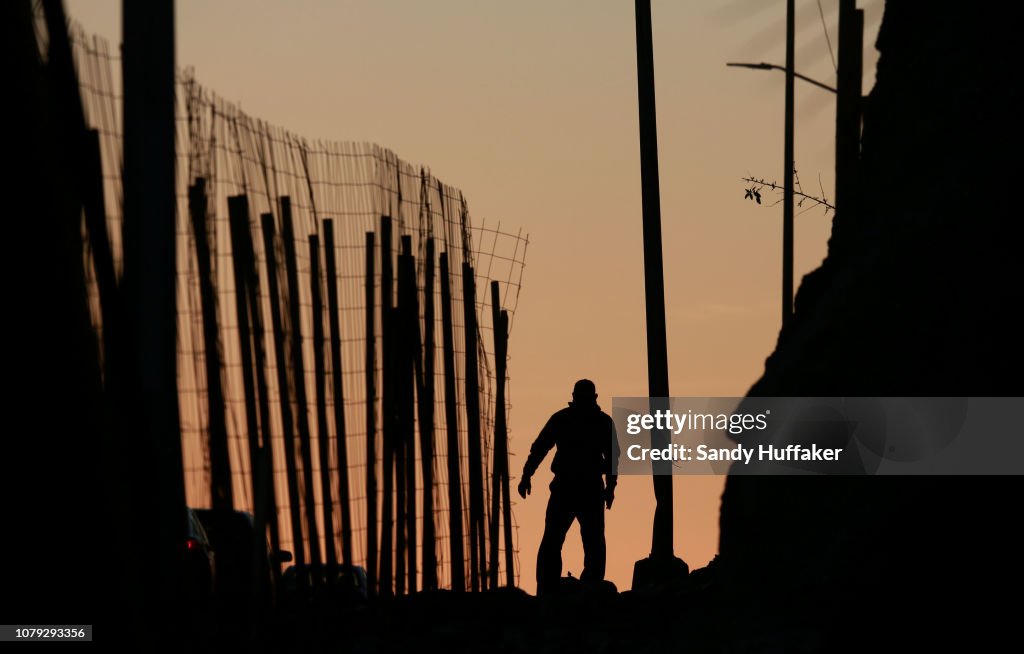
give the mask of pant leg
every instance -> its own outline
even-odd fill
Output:
[[[573,521],[574,517],[572,509],[560,492],[552,490],[546,512],[544,533],[538,553],[537,568],[537,589],[539,594],[556,588],[561,577],[562,565],[561,551],[567,532]]]
[[[603,580],[605,576],[606,560],[606,545],[604,529],[604,514],[605,508],[603,499],[600,493],[596,494],[589,493],[579,499],[576,516],[580,524],[580,529],[584,552],[584,568],[580,581],[589,582],[595,582]]]

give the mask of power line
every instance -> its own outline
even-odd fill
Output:
[[[825,20],[821,4],[821,0],[817,0],[817,5],[826,41],[833,66],[834,69],[837,73],[837,62],[833,50],[827,26]]]

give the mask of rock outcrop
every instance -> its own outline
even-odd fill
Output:
[[[804,278],[797,295],[795,319],[782,333],[761,377],[749,391],[754,396],[1024,396],[1024,359],[1018,314],[1022,305],[1021,219],[1016,208],[1016,86],[1011,19],[998,4],[889,2],[877,42],[880,53],[876,82],[864,104],[859,207],[838,210],[824,264]],[[794,597],[798,607],[831,607],[833,634],[878,635],[859,619],[872,616],[890,625],[922,610],[935,625],[964,626],[963,608],[983,608],[986,619],[997,620],[998,610],[985,604],[994,577],[1016,586],[1020,578],[1017,547],[1006,534],[1022,485],[1016,478],[880,478],[730,477],[722,499],[720,555],[739,597]],[[920,636],[945,638],[945,631],[921,624]]]

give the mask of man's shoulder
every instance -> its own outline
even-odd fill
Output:
[[[573,411],[572,407],[567,406],[553,413],[550,419],[552,421],[560,421],[568,418],[573,415]]]
[[[567,421],[576,422],[581,418],[587,421],[596,421],[605,424],[614,424],[612,417],[599,408],[596,412],[581,412],[571,406],[567,406],[555,412],[550,418],[550,422],[557,423]]]

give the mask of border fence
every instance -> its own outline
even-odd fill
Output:
[[[186,500],[189,506],[246,511],[276,549],[292,551],[297,571],[339,565],[364,567],[371,593],[400,594],[433,588],[477,590],[516,583],[516,548],[508,478],[508,337],[520,290],[528,238],[499,224],[474,223],[462,192],[374,144],[311,141],[252,117],[197,82],[191,71],[179,72],[177,86],[177,383]],[[93,215],[83,218],[84,262],[92,315],[101,351],[107,350],[104,298],[115,294],[123,260],[120,60],[103,41],[72,25],[70,36],[94,167]]]

